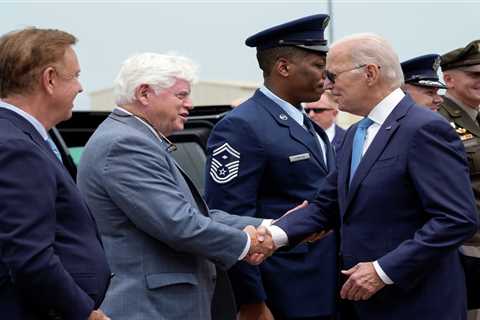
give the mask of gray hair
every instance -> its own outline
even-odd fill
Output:
[[[334,49],[337,45],[347,43],[354,42],[355,44],[354,50],[351,50],[350,55],[350,59],[355,65],[368,64],[376,64],[381,66],[380,76],[390,85],[392,89],[401,87],[404,82],[404,78],[400,63],[398,56],[390,44],[382,37],[376,34],[370,33],[360,33],[345,37],[337,41],[331,46],[330,50]]]
[[[188,58],[172,54],[142,53],[133,56],[125,60],[114,82],[114,91],[115,101],[117,105],[122,105],[130,103],[135,100],[135,91],[137,87],[143,84],[147,84],[151,86],[157,95],[163,89],[171,87],[177,79],[185,80],[191,84],[197,81],[197,77],[198,67]]]

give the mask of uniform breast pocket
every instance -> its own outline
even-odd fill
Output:
[[[477,150],[466,149],[467,155],[467,157],[469,165],[470,173],[473,174],[480,173],[480,148]]]

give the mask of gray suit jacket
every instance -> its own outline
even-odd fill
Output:
[[[249,224],[257,226],[261,223],[260,219],[230,215],[222,211],[208,209],[197,191],[166,150],[168,145],[157,137],[143,122],[119,110],[115,110],[98,128],[86,145],[78,170],[78,185],[97,220],[112,271],[116,274],[101,308],[114,320],[210,319],[210,306],[215,284],[215,264],[226,269],[235,263],[246,245],[247,235],[240,229]]]

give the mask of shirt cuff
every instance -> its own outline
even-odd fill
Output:
[[[272,224],[274,220],[272,219],[264,219],[260,225],[260,226],[267,227],[267,228]]]
[[[243,250],[238,259],[239,261],[244,259],[247,255],[249,251],[251,244],[251,240],[250,235],[246,232],[244,231],[247,236],[247,241],[245,246]]]
[[[284,230],[279,227],[275,225],[271,225],[267,227],[268,231],[272,234],[272,239],[276,248],[280,248],[280,247],[288,245],[288,237]]]
[[[385,284],[390,285],[394,283],[383,270],[379,264],[378,261],[374,261],[373,264],[375,270],[377,274]]]

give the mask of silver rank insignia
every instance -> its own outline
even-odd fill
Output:
[[[224,143],[223,145],[213,150],[211,165],[210,170],[210,175],[214,181],[220,184],[225,184],[233,179],[238,176],[239,165],[240,161],[240,153],[232,147],[227,143]]]

